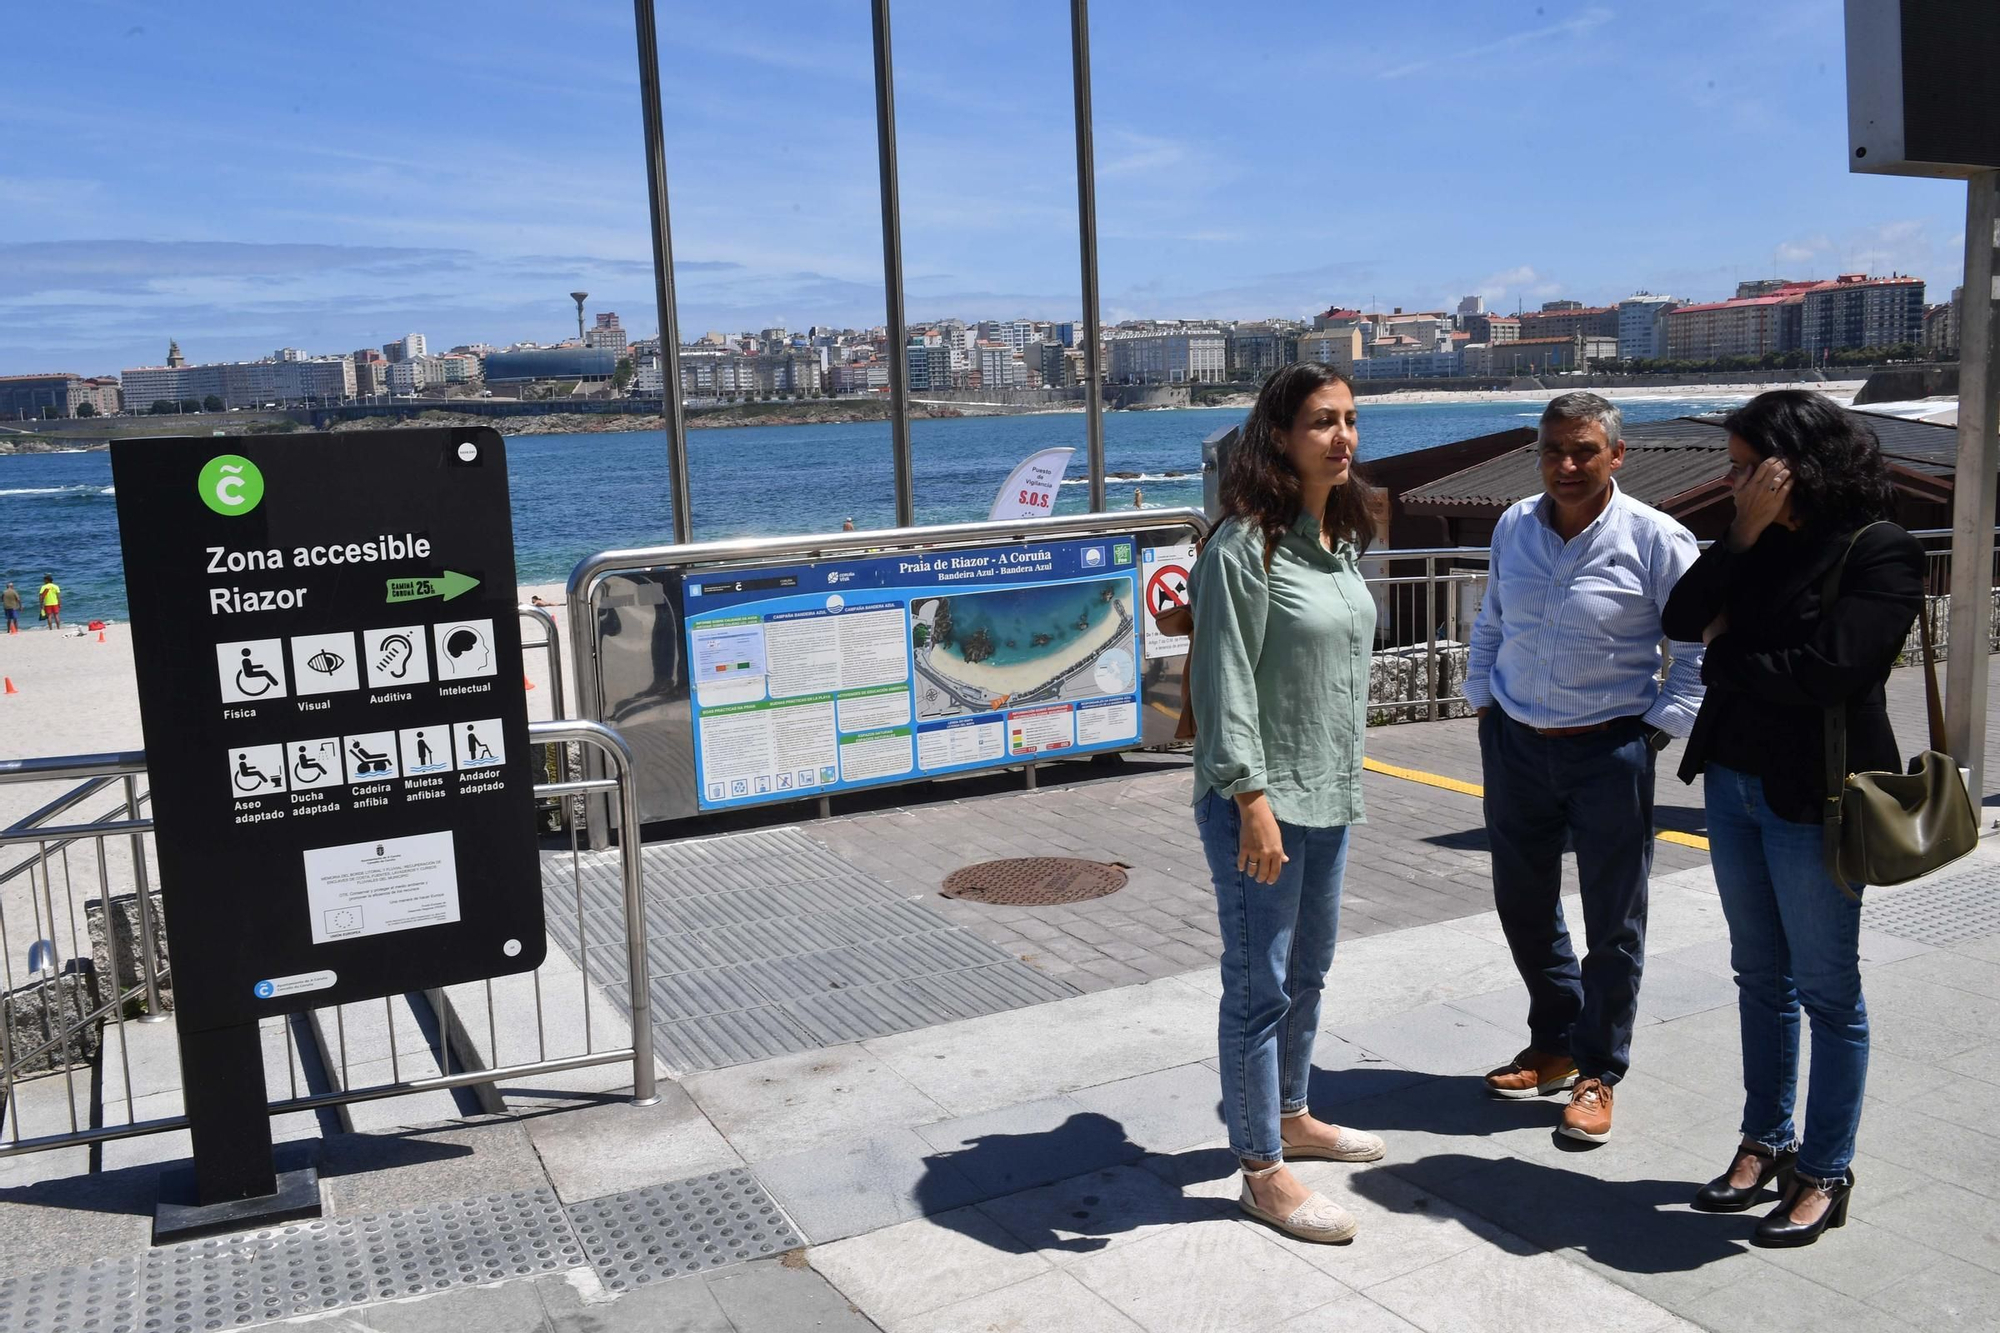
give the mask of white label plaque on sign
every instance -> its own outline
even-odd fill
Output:
[[[459,897],[452,833],[441,832],[306,850],[304,859],[311,924],[315,944],[459,921]]]

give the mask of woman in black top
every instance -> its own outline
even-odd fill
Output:
[[[1705,696],[1679,773],[1685,782],[1704,773],[1708,835],[1738,986],[1746,1099],[1740,1148],[1729,1170],[1698,1192],[1695,1208],[1729,1212],[1747,1210],[1776,1179],[1783,1201],[1757,1228],[1758,1245],[1806,1245],[1846,1218],[1868,1055],[1868,1026],[1858,960],[1860,901],[1841,891],[1822,864],[1821,817],[1826,796],[1824,710],[1845,709],[1849,771],[1902,770],[1904,764],[1886,712],[1885,680],[1922,605],[1925,557],[1916,539],[1889,521],[1894,493],[1873,432],[1861,417],[1814,393],[1786,390],[1762,394],[1726,419],[1736,513],[1726,538],[1715,543],[1680,580],[1662,617],[1668,638],[1705,641]],[[1801,1007],[1811,1019],[1813,1051],[1803,1139],[1795,1141],[1793,1121]],[[1831,605],[1823,604],[1823,580],[1844,554],[1847,560]]]

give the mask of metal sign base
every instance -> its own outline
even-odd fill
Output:
[[[219,1234],[258,1230],[324,1215],[317,1168],[308,1161],[289,1166],[281,1161],[276,1176],[277,1190],[271,1195],[201,1204],[194,1166],[177,1167],[162,1174],[154,1218],[152,1244],[160,1246]]]

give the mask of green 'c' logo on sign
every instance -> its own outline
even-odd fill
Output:
[[[210,460],[202,469],[198,481],[198,492],[204,503],[214,512],[227,516],[246,514],[256,507],[264,494],[265,485],[260,469],[248,459],[237,455],[220,455]]]

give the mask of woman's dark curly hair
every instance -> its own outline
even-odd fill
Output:
[[[1729,415],[1722,424],[1728,432],[1742,439],[1762,458],[1781,457],[1792,473],[1792,510],[1802,528],[1824,533],[1840,533],[1894,515],[1895,491],[1875,433],[1862,415],[1844,408],[1819,393],[1802,390],[1777,390],[1763,393]]]
[[[1321,389],[1338,384],[1352,390],[1352,381],[1326,364],[1302,362],[1280,368],[1265,381],[1236,446],[1228,453],[1220,481],[1221,508],[1226,516],[1241,517],[1261,530],[1265,540],[1264,562],[1267,570],[1277,544],[1298,518],[1301,507],[1301,481],[1276,439],[1276,432],[1290,429],[1306,402]],[[1322,521],[1329,534],[1365,552],[1375,532],[1376,492],[1353,467],[1347,482],[1331,491]]]

